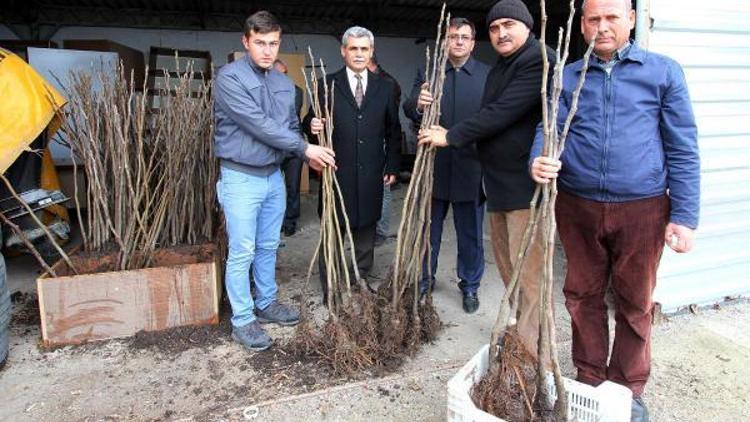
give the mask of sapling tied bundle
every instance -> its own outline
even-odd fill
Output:
[[[316,325],[306,308],[302,308],[302,320],[292,345],[295,350],[304,354],[316,356],[328,363],[339,373],[351,375],[398,360],[415,352],[423,342],[432,340],[441,326],[429,294],[425,303],[419,304],[419,281],[421,277],[423,260],[429,257],[430,210],[435,150],[429,146],[419,146],[415,167],[406,197],[396,247],[396,255],[387,281],[375,292],[371,292],[359,275],[353,253],[352,238],[340,189],[333,168],[324,168],[321,184],[321,224],[319,245],[308,270],[308,281],[319,253],[324,257],[326,274],[320,275],[326,279],[328,316],[320,328]],[[427,51],[427,66],[425,75],[435,102],[425,109],[422,127],[438,124],[440,117],[440,103],[445,75],[444,69],[447,59],[447,45],[445,37],[449,20],[443,7],[433,56]],[[324,76],[319,81],[314,59],[311,53],[312,70],[305,77],[315,116],[325,119],[324,129],[318,136],[319,144],[334,148],[332,135],[334,130],[333,86],[327,85],[323,63],[319,62]],[[347,265],[345,242],[349,242],[351,267]],[[321,101],[319,84],[323,84]]]
[[[319,256],[325,264],[321,276],[326,284],[325,304],[327,308],[327,320],[317,325],[307,307],[301,306],[301,320],[292,343],[292,349],[301,354],[315,356],[332,366],[338,374],[354,374],[381,363],[381,349],[377,342],[377,326],[379,317],[376,296],[369,291],[358,270],[354,249],[354,242],[341,190],[333,167],[327,166],[322,170],[320,193],[320,222],[319,241],[310,263],[307,276],[308,285]],[[319,61],[320,73],[317,69],[315,59],[310,49],[309,54],[312,65],[309,76],[302,70],[314,117],[323,120],[323,129],[316,135],[319,145],[333,149],[335,81],[329,86],[323,61]]]
[[[556,178],[548,184],[537,184],[530,205],[530,215],[517,256],[511,279],[502,298],[497,318],[492,331],[489,350],[489,369],[486,375],[474,388],[471,395],[483,410],[509,420],[564,421],[569,420],[567,396],[560,369],[556,346],[553,296],[554,274],[553,270],[556,224],[554,211],[557,193]],[[563,150],[570,125],[577,109],[578,99],[584,82],[590,55],[594,46],[593,39],[583,58],[583,67],[566,117],[559,116],[559,102],[563,88],[563,70],[569,56],[569,48],[574,11],[574,1],[570,0],[570,11],[567,23],[567,30],[559,29],[557,47],[555,51],[556,59],[551,78],[548,78],[550,63],[545,42],[547,20],[545,0],[540,0],[541,12],[541,37],[540,42],[543,60],[543,76],[541,81],[543,146],[542,155],[559,160]],[[540,279],[539,300],[540,314],[538,344],[538,357],[531,356],[521,342],[515,329],[509,326],[516,309],[510,304],[517,304],[520,287],[519,279],[530,248],[537,235],[541,237],[543,252],[543,267]],[[556,396],[554,400],[547,383],[550,368],[554,379]],[[541,234],[537,230],[541,224]]]

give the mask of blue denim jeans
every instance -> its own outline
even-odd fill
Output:
[[[225,283],[233,314],[231,321],[233,326],[241,327],[255,320],[254,308],[263,309],[276,299],[277,289],[275,278],[276,255],[279,244],[280,232],[286,204],[284,179],[280,169],[268,176],[255,176],[221,167],[221,176],[217,184],[217,195],[225,216],[228,241],[228,255],[226,265]],[[252,265],[255,287],[255,301],[251,294],[249,273]]]

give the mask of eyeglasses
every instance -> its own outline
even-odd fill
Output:
[[[464,42],[467,42],[473,40],[473,37],[469,35],[450,34],[452,35],[448,35],[448,39],[452,42],[456,42],[460,40]]]

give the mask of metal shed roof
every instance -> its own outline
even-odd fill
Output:
[[[433,35],[435,20],[444,1],[440,0],[279,0],[275,1],[207,0],[75,0],[63,2],[52,0],[37,0],[32,2],[17,0],[11,0],[0,11],[0,20],[24,38],[44,39],[46,35],[63,26],[108,26],[149,28],[225,31],[240,31],[245,18],[255,11],[265,9],[275,13],[285,25],[285,30],[297,33],[314,33],[337,34],[347,27],[356,24],[373,27],[382,35],[419,37]],[[454,0],[447,3],[452,15],[469,18],[479,26],[481,32],[486,13],[497,0]],[[564,1],[549,2],[548,14],[553,18],[567,15],[568,2]],[[537,0],[525,0],[533,14],[538,14],[539,6]]]

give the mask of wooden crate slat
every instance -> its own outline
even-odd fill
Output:
[[[37,281],[41,319],[43,343],[47,346],[75,344],[89,341],[131,336],[140,331],[156,331],[179,326],[218,323],[218,302],[220,294],[219,270],[215,261],[124,271],[117,271],[57,277],[42,276]]]

